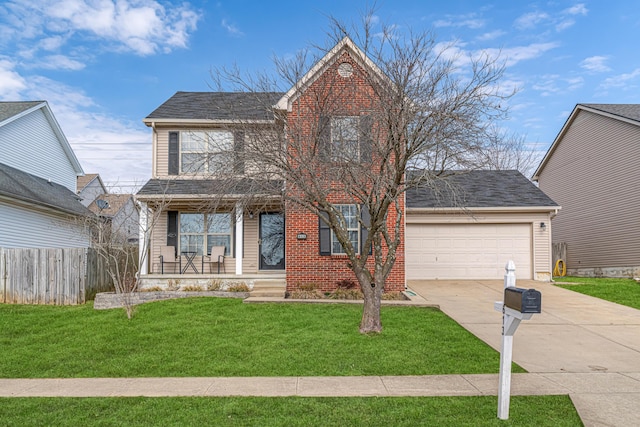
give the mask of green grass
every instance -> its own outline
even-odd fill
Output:
[[[133,319],[127,320],[123,310],[95,311],[90,305],[67,307],[0,305],[0,378],[90,377],[209,376],[278,376],[417,375],[467,373],[497,373],[499,369],[499,354],[437,309],[413,307],[382,307],[383,332],[378,335],[361,335],[358,329],[362,306],[343,304],[244,304],[238,299],[191,298],[140,305]],[[514,365],[513,372],[524,372]]]
[[[512,396],[509,421],[497,420],[497,398],[493,396],[478,397],[326,398],[240,398],[236,397],[216,398],[12,398],[0,399],[0,423],[4,426],[128,426],[202,426],[206,425],[225,426],[450,426],[582,426],[581,422],[568,396]]]
[[[559,282],[568,282],[572,284],[557,284],[557,286],[574,291],[638,309],[640,309],[640,284],[632,279],[608,278],[561,277],[553,279]]]

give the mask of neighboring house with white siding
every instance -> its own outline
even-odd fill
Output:
[[[83,205],[88,207],[98,196],[109,193],[102,180],[99,174],[86,174],[77,178],[77,193],[80,198]]]
[[[553,221],[553,242],[567,244],[566,264],[569,274],[591,276],[640,277],[640,184],[640,104],[577,104],[543,159],[533,177],[543,191],[561,205],[562,209]]]
[[[90,237],[82,218],[90,212],[80,202],[76,192],[77,177],[84,174],[83,170],[46,101],[0,102],[0,218],[0,248],[62,248],[90,246]]]

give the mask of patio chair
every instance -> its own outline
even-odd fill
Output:
[[[206,255],[202,257],[202,272],[204,272],[204,264],[205,262],[209,264],[209,270],[210,274],[213,271],[212,266],[213,264],[217,264],[217,273],[220,274],[220,268],[222,265],[223,272],[226,273],[226,269],[224,264],[225,256],[225,246],[212,246],[210,254],[207,257]]]
[[[181,257],[176,257],[176,251],[174,246],[160,246],[160,254],[161,274],[165,274],[165,264],[173,266],[172,271],[174,273],[176,272],[175,267],[177,264],[178,268],[177,272],[181,272]]]

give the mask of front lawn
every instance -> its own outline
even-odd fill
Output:
[[[493,396],[476,397],[426,397],[312,398],[293,397],[289,398],[241,398],[237,397],[209,398],[12,398],[0,399],[0,417],[2,426],[41,426],[45,425],[66,426],[242,426],[448,426],[551,426],[556,427],[583,426],[568,396],[514,396],[511,400],[509,421],[497,420],[497,398]]]
[[[127,320],[123,309],[96,311],[90,305],[66,307],[0,305],[0,378],[198,376],[285,376],[416,375],[472,373],[497,373],[499,369],[499,354],[437,309],[413,307],[382,307],[384,332],[373,336],[361,335],[358,330],[362,307],[357,305],[289,304],[244,304],[239,299],[189,298],[141,305],[132,320]],[[514,365],[513,372],[524,372]]]
[[[632,279],[610,278],[561,277],[555,278],[557,286],[574,291],[638,309],[640,309],[640,283]],[[570,284],[564,284],[561,282],[567,282]]]

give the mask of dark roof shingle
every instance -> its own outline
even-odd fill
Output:
[[[4,164],[0,163],[0,195],[23,201],[37,205],[43,206],[74,215],[87,215],[91,213],[85,206],[80,203],[78,196],[67,188],[59,184],[54,183],[19,170]]]
[[[625,118],[640,122],[640,104],[577,104],[583,106]]]
[[[162,196],[185,195],[202,195],[209,194],[213,195],[230,194],[248,194],[259,192],[262,194],[279,194],[282,188],[282,181],[275,180],[265,181],[258,181],[247,179],[239,179],[235,181],[227,181],[211,179],[203,179],[189,180],[177,179],[173,180],[169,179],[151,179],[138,191],[137,196]]]
[[[20,101],[18,102],[0,102],[0,123],[31,108],[40,104],[44,103],[46,101]]]
[[[475,208],[533,207],[557,207],[558,205],[537,187],[519,172],[514,170],[498,171],[479,170],[456,173],[437,181],[435,190],[427,187],[410,189],[407,193],[406,203],[408,208],[450,208],[454,207]]]
[[[255,93],[235,92],[182,92],[178,91],[149,115],[145,120],[161,119],[204,120],[273,120],[272,106],[282,97],[283,93],[275,92],[259,92]]]

